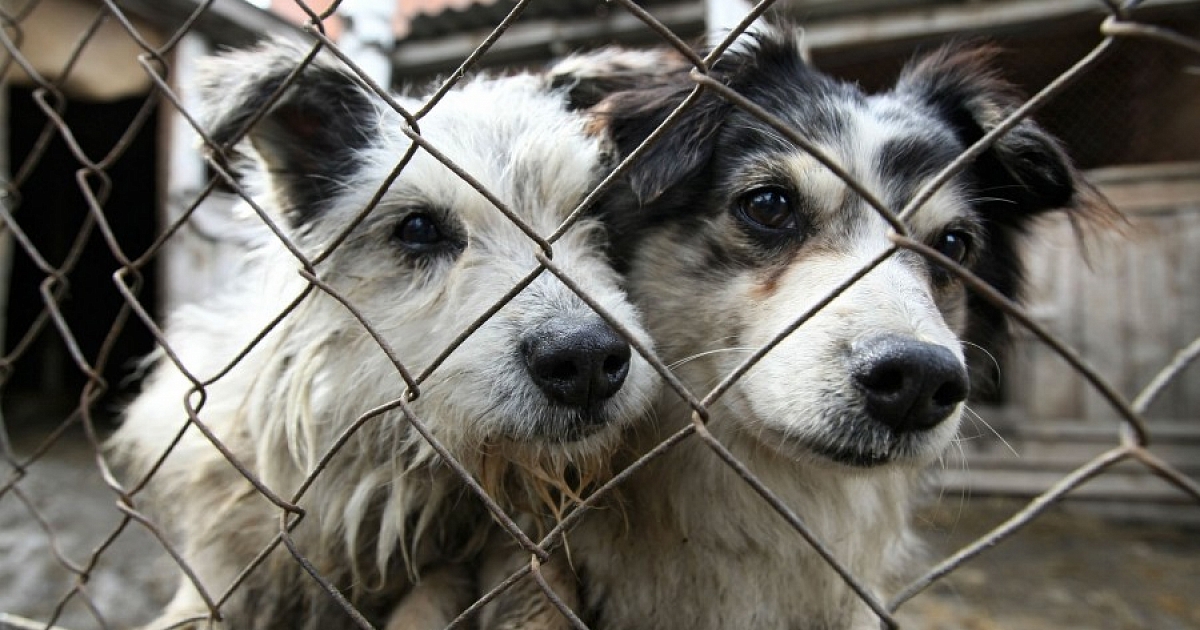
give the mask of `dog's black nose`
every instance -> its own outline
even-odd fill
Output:
[[[957,405],[966,399],[969,388],[968,377],[964,365],[950,350],[942,346],[899,335],[882,335],[868,340],[857,347],[851,363],[851,373],[856,385],[864,394],[868,415],[898,432],[906,432],[930,429],[949,417]]]
[[[627,342],[603,320],[597,316],[589,319],[565,318],[553,319],[538,326],[527,335],[522,348],[526,364],[531,378],[546,395],[556,402],[587,409],[593,408],[616,393],[622,385],[629,369],[631,350]]]

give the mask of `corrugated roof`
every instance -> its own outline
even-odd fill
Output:
[[[204,12],[197,17],[193,25],[194,30],[203,34],[217,44],[227,46],[246,46],[267,34],[286,36],[297,36],[296,27],[275,14],[240,0],[214,0],[207,5]],[[121,8],[158,26],[168,33],[173,33],[192,18],[202,0],[123,0],[118,3]]]
[[[492,28],[507,16],[518,3],[514,0],[490,0],[461,7],[451,7],[436,13],[420,13],[413,16],[409,25],[410,30],[405,40],[431,39],[465,32]],[[615,11],[624,12],[623,8],[589,0],[556,0],[552,2],[532,2],[521,13],[521,20],[603,18]],[[671,4],[671,0],[643,0],[640,5],[646,7]]]
[[[491,46],[475,68],[538,65],[551,58],[573,50],[608,44],[637,46],[661,43],[661,38],[641,20],[620,6],[588,0],[562,0],[554,2],[535,2],[528,5],[517,21]],[[410,34],[397,42],[392,55],[396,79],[406,81],[438,75],[455,69],[516,6],[515,0],[496,0],[487,4],[475,4],[459,9],[449,9],[433,14],[413,16]],[[638,3],[684,40],[698,39],[705,32],[704,4],[696,0],[644,0]]]

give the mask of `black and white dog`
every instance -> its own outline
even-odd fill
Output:
[[[392,173],[412,146],[403,116],[328,53],[297,70],[308,51],[277,42],[211,60],[202,81],[209,133],[218,143],[234,142],[245,130],[246,174],[258,202],[279,226],[279,238],[257,225],[265,238],[237,282],[209,300],[174,313],[143,393],[130,405],[110,445],[136,480],[150,478],[145,500],[190,569],[168,610],[151,627],[226,628],[233,630],[324,630],[359,627],[283,548],[245,576],[241,573],[280,531],[282,513],[229,462],[231,456],[284,501],[308,484],[299,505],[308,513],[292,533],[301,554],[376,627],[382,627],[400,604],[407,629],[441,628],[471,601],[473,554],[494,543],[492,518],[398,406],[408,387],[393,359],[417,374],[536,268],[538,245],[486,197],[430,152],[419,148],[393,179]],[[532,523],[551,517],[552,503],[602,476],[627,424],[645,417],[657,383],[645,361],[582,298],[547,271],[533,279],[429,373],[411,407],[432,434],[513,516]],[[466,79],[420,119],[420,134],[542,237],[555,233],[604,172],[605,145],[542,75]],[[602,228],[590,218],[567,229],[553,244],[555,262],[618,322],[649,344],[605,254]],[[331,293],[311,287],[297,254],[322,260],[312,268]],[[198,408],[196,417],[225,449],[224,453],[187,421],[185,399]],[[404,96],[402,105],[415,112],[421,100]]]
[[[662,356],[700,397],[854,274],[870,270],[773,348],[708,408],[707,430],[797,514],[848,570],[882,598],[912,561],[919,545],[907,522],[923,467],[938,460],[955,439],[970,388],[964,345],[993,350],[1005,340],[1006,315],[970,291],[955,273],[910,249],[900,249],[871,268],[869,263],[893,246],[891,225],[840,177],[774,127],[707,89],[638,160],[603,205],[628,287]],[[622,508],[594,513],[569,536],[570,556],[584,583],[584,617],[596,630],[698,630],[740,628],[826,630],[877,628],[880,620],[789,523],[701,440],[693,435],[638,471],[622,489]],[[805,62],[793,31],[776,25],[725,52],[710,75],[780,120],[835,161],[887,207],[898,212],[924,184],[1019,106],[1019,97],[997,74],[989,48],[947,47],[910,63],[891,90],[873,95],[819,72]],[[1020,297],[1019,240],[1038,215],[1060,209],[1082,218],[1105,219],[1113,211],[1080,177],[1057,142],[1028,119],[1001,137],[904,220],[909,234],[1012,299]],[[626,156],[668,117],[696,85],[678,54],[605,50],[567,59],[553,70]],[[647,451],[689,424],[693,409],[665,390],[654,429],[629,432],[637,453]]]

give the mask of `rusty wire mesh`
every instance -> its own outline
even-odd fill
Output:
[[[693,411],[693,422],[595,491],[581,508],[595,502],[641,467],[685,439],[702,440],[795,528],[842,576],[879,617],[884,627],[900,627],[894,615],[901,605],[978,554],[1008,538],[1086,482],[1123,462],[1135,462],[1200,503],[1200,485],[1156,454],[1144,413],[1155,396],[1200,355],[1200,339],[1187,344],[1132,400],[1122,395],[1083,357],[1021,308],[929,247],[906,236],[905,222],[936,190],[998,138],[1059,94],[1075,79],[1090,72],[1116,41],[1139,37],[1200,58],[1200,40],[1137,20],[1137,2],[1103,2],[1111,15],[1099,26],[1103,40],[919,191],[904,208],[889,208],[875,200],[870,204],[896,228],[892,247],[852,274],[822,302],[796,319],[708,392],[689,391],[657,356],[606,315]],[[1005,311],[1087,380],[1121,418],[1120,440],[1048,488],[987,535],[936,564],[889,601],[882,601],[841,564],[797,514],[706,429],[709,408],[783,339],[881,261],[901,250],[911,250],[944,264],[971,289]],[[557,232],[543,239],[527,226],[521,227],[539,247],[538,268],[461,334],[422,372],[414,375],[352,301],[322,279],[321,262],[341,241],[311,259],[296,249],[220,161],[209,161],[214,176],[182,215],[162,227],[152,245],[132,251],[111,226],[116,209],[105,205],[113,186],[108,172],[159,110],[177,112],[219,153],[232,148],[216,146],[169,82],[171,53],[213,2],[205,2],[159,46],[146,41],[116,2],[105,0],[56,79],[43,78],[24,56],[23,22],[40,1],[32,0],[0,12],[0,44],[34,81],[32,99],[47,120],[34,149],[4,183],[0,220],[4,235],[15,243],[15,255],[27,258],[40,271],[40,315],[20,336],[9,340],[0,363],[0,389],[41,334],[60,338],[84,383],[72,408],[33,450],[18,457],[2,432],[0,499],[19,502],[28,520],[38,524],[62,568],[74,576],[74,586],[59,595],[53,616],[38,621],[50,627],[72,600],[88,608],[100,627],[107,627],[88,579],[114,543],[130,526],[151,532],[189,580],[197,579],[158,522],[143,512],[138,498],[147,479],[120,482],[102,453],[103,427],[97,419],[97,402],[112,385],[104,378],[113,348],[125,326],[144,327],[201,394],[217,378],[201,381],[173,351],[142,293],[146,271],[155,264],[167,240],[185,228],[199,204],[218,187],[230,187],[253,206],[258,216],[292,252],[308,287],[271,325],[275,326],[313,292],[325,292],[342,304],[388,355],[408,389],[387,405],[365,411],[321,461],[297,493],[283,497],[265,484],[208,430],[190,396],[186,404],[187,425],[202,432],[279,512],[278,536],[254,558],[246,558],[248,574],[281,544],[364,627],[371,626],[295,546],[290,533],[305,512],[297,505],[308,487],[360,426],[383,413],[397,409],[433,445],[530,556],[531,562],[482,598],[453,625],[464,625],[473,611],[531,573],[574,627],[586,627],[557,597],[541,575],[540,566],[562,542],[562,534],[588,512],[577,508],[540,541],[531,540],[434,437],[408,403],[420,396],[421,385],[458,346],[539,274],[554,274],[595,309],[603,310],[554,260],[554,244],[662,133],[654,132],[587,197]],[[68,101],[61,88],[101,23],[117,21],[142,50],[138,59],[154,86],[119,139],[102,155],[89,154],[77,140],[77,131],[63,118]],[[95,473],[110,487],[123,518],[81,562],[57,551],[56,531],[22,481],[68,431],[81,427],[95,453]],[[61,260],[51,260],[23,227],[32,208],[22,207],[20,189],[52,141],[63,141],[78,166],[73,179],[60,184],[79,189],[89,209]],[[703,91],[710,91],[761,120],[823,162],[870,201],[873,196],[787,124],[709,76],[709,67],[736,38],[772,6],[763,1],[703,57],[637,4],[624,0],[612,3],[637,18],[693,63],[694,92],[676,111],[676,115],[692,105]],[[62,309],[86,241],[99,237],[117,261],[108,290],[120,294],[123,306],[95,352],[82,349]],[[397,156],[393,177],[418,149],[434,154],[518,224],[520,219],[420,134],[420,121],[505,32],[530,2],[517,2],[510,13],[418,111],[407,111],[390,101],[410,124],[403,132],[413,141],[408,155]],[[306,28],[313,52],[329,50],[357,70],[318,26],[336,7],[321,15],[299,2],[311,20]],[[236,581],[225,593],[206,593],[213,617],[219,618],[219,604],[240,586]],[[363,74],[362,78],[387,99],[386,92]],[[384,189],[359,217],[370,212]]]

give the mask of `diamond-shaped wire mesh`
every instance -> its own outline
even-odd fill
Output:
[[[27,268],[36,282],[21,293],[14,284],[8,300],[37,300],[30,317],[9,325],[0,367],[0,390],[6,394],[5,421],[27,412],[13,396],[21,379],[51,372],[44,357],[62,357],[69,378],[54,391],[70,398],[34,408],[38,425],[13,446],[18,427],[0,424],[0,500],[23,534],[38,537],[41,556],[27,561],[52,567],[58,578],[34,571],[24,586],[49,613],[32,627],[52,627],[70,608],[72,622],[107,628],[128,589],[152,589],[142,595],[162,605],[172,591],[162,574],[198,583],[198,573],[148,497],[159,466],[132,480],[112,464],[103,445],[116,410],[137,394],[136,383],[125,382],[129,334],[145,337],[190,383],[188,397],[169,412],[175,433],[201,432],[271,509],[273,538],[240,558],[241,574],[215,591],[200,589],[208,610],[195,627],[220,619],[221,604],[281,557],[346,611],[347,627],[372,627],[373,622],[329,575],[331,568],[295,540],[292,532],[321,508],[304,499],[363,427],[388,415],[408,423],[491,515],[478,514],[511,537],[528,561],[492,588],[479,588],[469,609],[449,625],[468,628],[477,609],[533,581],[570,627],[587,627],[543,567],[570,545],[563,536],[641,469],[685,441],[700,441],[818,552],[886,627],[902,627],[896,616],[910,599],[1030,524],[1085,483],[1133,463],[1200,503],[1200,485],[1161,456],[1146,408],[1200,353],[1200,339],[1185,343],[1136,397],[1124,396],[1101,375],[1106,371],[1030,312],[906,232],[906,220],[969,160],[1044,105],[1053,104],[1078,79],[1097,86],[1096,69],[1129,51],[1118,44],[1138,39],[1137,60],[1165,54],[1193,69],[1200,66],[1200,40],[1139,19],[1136,3],[1102,3],[1111,14],[1099,27],[1100,43],[1030,98],[901,208],[870,203],[896,229],[891,247],[860,268],[846,270],[846,279],[810,311],[795,314],[770,342],[747,353],[745,360],[705,391],[686,387],[648,344],[603,306],[555,255],[560,241],[665,133],[657,130],[597,184],[554,232],[544,235],[421,132],[421,124],[533,2],[518,2],[473,54],[416,109],[406,109],[359,70],[320,29],[310,26],[323,16],[303,6],[310,19],[302,49],[308,52],[246,127],[252,127],[319,54],[340,59],[404,121],[409,150],[388,167],[391,175],[337,237],[314,253],[297,245],[272,213],[262,207],[227,163],[236,142],[215,141],[172,78],[173,60],[182,39],[215,4],[204,1],[175,32],[149,37],[116,2],[97,3],[81,36],[51,76],[29,59],[28,21],[46,0],[4,3],[0,41],[7,54],[4,72],[28,76],[29,88],[11,91],[9,108],[32,113],[37,129],[8,130],[30,134],[29,150],[9,164],[0,221],[13,263]],[[882,261],[913,253],[934,260],[1015,322],[1044,349],[1061,357],[1105,403],[1120,426],[1119,439],[1047,488],[1001,524],[885,597],[840,561],[802,513],[780,496],[706,426],[711,411],[767,354]],[[539,277],[554,277],[598,313],[654,369],[680,405],[692,409],[692,422],[631,461],[612,479],[596,484],[549,529],[532,534],[517,525],[518,515],[433,435],[429,421],[413,408],[427,380],[492,318]],[[497,214],[517,228],[533,249],[528,274],[460,331],[417,372],[355,296],[343,292],[329,275],[327,262],[371,216],[385,191],[418,151],[432,156],[488,200]],[[303,306],[325,295],[386,355],[397,384],[385,405],[363,400],[357,419],[320,453],[298,488],[272,488],[243,449],[207,426],[203,410],[216,383]],[[291,255],[294,271],[307,283],[222,369],[197,371],[175,348],[157,313],[156,268],[178,235],[199,232],[197,211],[214,195],[232,193]],[[158,202],[129,196],[127,188],[155,189],[149,183],[122,179],[123,162],[169,118],[180,116],[205,140],[208,184],[150,237],[130,235],[127,204]],[[605,2],[605,13],[628,12],[696,67],[688,74],[695,90],[675,111],[685,115],[703,93],[717,96],[816,156],[864,198],[873,199],[869,190],[808,142],[804,133],[713,77],[713,64],[772,2],[762,2],[716,45],[699,54],[635,1]],[[149,95],[125,100],[121,133],[96,141],[89,118],[78,115],[67,85],[91,70],[114,26],[149,79]],[[48,503],[46,495],[60,491],[38,475],[64,465],[50,455],[79,448],[78,433],[85,438],[70,475],[101,481],[112,491],[101,503]],[[33,187],[76,195],[86,210],[81,216],[60,216],[30,203]],[[99,520],[101,535],[81,546],[69,530]],[[70,166],[56,170],[59,181],[46,181],[40,170],[52,157]],[[100,248],[103,264],[87,252]],[[40,221],[54,216],[50,230]],[[1120,102],[1112,110],[1127,115]]]

